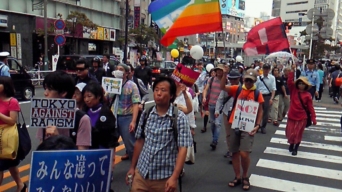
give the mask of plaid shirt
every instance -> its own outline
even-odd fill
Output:
[[[173,130],[171,126],[172,121],[170,117],[172,117],[172,108],[171,104],[165,116],[160,116],[158,115],[154,106],[147,120],[144,132],[145,134],[145,142],[142,150],[138,159],[137,168],[140,173],[145,179],[147,178],[151,180],[159,180],[169,178],[172,174],[174,170],[177,156],[178,152],[176,144],[174,138]],[[192,140],[188,118],[183,112],[179,110],[177,119],[178,137],[178,147],[188,147],[192,146],[193,141]],[[136,137],[137,139],[141,138],[142,132],[142,128],[141,128],[146,110],[141,116],[138,127],[136,133]]]

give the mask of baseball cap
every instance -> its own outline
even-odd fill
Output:
[[[228,78],[234,79],[239,78],[241,77],[241,73],[240,75],[239,71],[235,70],[231,70],[228,75]]]
[[[248,69],[245,74],[244,77],[246,79],[253,79],[251,80],[255,81],[257,80],[258,72],[256,70],[252,69]]]

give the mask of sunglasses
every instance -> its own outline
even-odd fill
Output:
[[[76,68],[76,71],[82,71],[86,70],[86,68]]]
[[[238,80],[240,78],[228,78],[228,80]]]
[[[254,81],[253,80],[248,78],[249,79],[245,79],[244,82],[249,83],[253,83]]]

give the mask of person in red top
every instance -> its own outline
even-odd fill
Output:
[[[15,92],[13,83],[11,77],[2,76],[0,79],[0,125],[8,125],[12,126],[17,123],[18,113],[20,109],[18,100],[14,98]],[[7,159],[0,159],[0,186],[4,177],[3,171],[8,169],[13,179],[17,185],[17,192],[26,191],[26,185],[21,181],[20,174],[18,168],[19,162],[21,161],[17,158],[13,160]]]
[[[289,148],[289,152],[292,152],[292,155],[297,155],[298,148],[301,142],[303,133],[307,123],[307,118],[306,109],[310,112],[312,121],[315,126],[317,124],[316,120],[316,116],[313,105],[312,96],[308,91],[311,87],[311,85],[306,77],[300,76],[294,83],[294,73],[293,71],[288,74],[288,89],[289,87],[291,101],[290,102],[290,108],[288,112],[288,116],[286,130],[286,136],[290,145]]]
[[[229,150],[232,154],[232,161],[233,167],[235,174],[235,179],[227,184],[231,187],[236,187],[242,183],[242,187],[245,191],[250,189],[250,184],[248,176],[247,176],[250,164],[250,154],[252,151],[252,147],[254,140],[254,136],[257,132],[260,127],[263,115],[263,107],[264,99],[262,94],[260,92],[258,98],[254,98],[256,94],[255,93],[257,88],[255,84],[257,80],[258,72],[253,69],[248,69],[243,78],[243,83],[240,94],[235,99],[239,99],[247,101],[256,101],[259,105],[254,127],[251,132],[236,131],[235,127],[231,128],[234,118],[235,106],[233,106],[232,114],[230,116],[229,123],[230,127],[226,129],[230,129],[230,141]],[[228,95],[235,97],[240,85],[225,85],[225,80],[221,78],[220,88],[228,93]],[[225,68],[223,75],[226,76],[229,69]],[[242,167],[242,174],[241,176],[240,167]]]

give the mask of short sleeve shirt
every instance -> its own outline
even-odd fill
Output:
[[[129,80],[124,84],[120,97],[119,95],[119,104],[117,114],[120,115],[126,115],[133,114],[133,104],[137,104],[140,103],[141,100],[139,90],[137,86],[133,81]]]
[[[20,110],[20,108],[18,100],[14,98],[12,98],[7,101],[0,100],[0,113],[4,115],[9,117],[10,116],[10,112],[13,111],[19,112]],[[7,124],[5,123],[4,122],[0,120],[0,125]]]
[[[241,89],[241,91],[237,99],[242,99],[250,101],[250,100],[255,101],[254,96],[254,92],[253,90],[249,90]],[[234,97],[235,97],[236,94],[239,87],[239,85],[235,85],[230,87],[230,90],[228,94]],[[260,91],[257,101],[260,104],[264,102],[263,96],[262,95]],[[235,109],[231,111],[233,112],[232,113],[229,120],[229,123],[232,123],[233,121]]]

